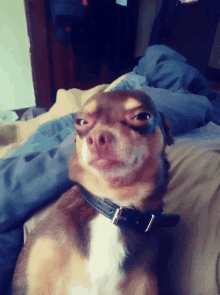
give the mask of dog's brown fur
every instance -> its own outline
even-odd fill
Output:
[[[113,202],[123,206],[133,207],[144,212],[157,209],[162,203],[162,197],[166,191],[168,163],[165,158],[165,142],[159,125],[151,134],[144,135],[135,129],[138,124],[142,127],[148,124],[147,120],[134,121],[134,116],[147,111],[152,116],[157,116],[157,112],[149,97],[140,91],[119,91],[110,93],[99,93],[88,100],[85,105],[82,112],[78,114],[75,120],[77,133],[76,138],[76,150],[71,157],[69,163],[69,172],[70,178],[83,186],[92,193],[101,197],[104,196]],[[76,185],[59,199],[46,219],[40,222],[24,246],[18,260],[13,282],[14,295],[30,294],[34,295],[47,294],[78,294],[69,292],[75,288],[82,286],[90,291],[93,286],[86,268],[89,257],[90,243],[90,224],[98,215],[97,211],[90,206],[81,196]],[[151,237],[146,244],[146,237],[130,230],[120,229],[120,239],[133,256],[122,271],[123,277],[117,285],[117,294],[158,294],[157,281],[155,271],[156,252],[157,244],[156,237]],[[163,127],[167,135],[168,142],[172,143],[172,138],[167,121],[163,118]],[[138,255],[134,250],[137,245],[141,250]],[[135,154],[137,159],[133,161]]]

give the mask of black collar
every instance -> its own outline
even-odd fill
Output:
[[[91,194],[80,185],[78,184],[79,189],[82,196],[90,205],[102,214],[108,218],[111,219],[113,224],[120,226],[124,226],[134,230],[142,233],[149,232],[150,229],[157,227],[175,227],[180,219],[180,215],[162,214],[163,208],[159,211],[153,211],[149,213],[143,213],[137,210],[129,208],[119,206],[109,201],[109,200],[98,197]]]

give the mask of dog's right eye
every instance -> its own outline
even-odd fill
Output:
[[[75,123],[80,126],[82,126],[88,124],[88,122],[83,119],[76,119]]]
[[[151,114],[146,112],[142,112],[138,114],[134,117],[135,122],[136,121],[145,121],[151,118]]]

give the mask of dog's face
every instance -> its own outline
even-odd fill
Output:
[[[71,179],[79,183],[92,193],[101,197],[105,197],[123,206],[134,206],[143,209],[144,201],[148,197],[152,195],[165,179],[163,174],[166,174],[164,152],[166,144],[161,129],[162,123],[153,103],[147,95],[140,91],[121,91],[106,93],[99,93],[89,99],[85,104],[82,112],[78,113],[75,119],[75,127],[77,132],[76,139],[76,150],[70,160],[69,170]],[[171,137],[167,135],[168,141],[172,141]],[[167,125],[163,128],[167,130]]]

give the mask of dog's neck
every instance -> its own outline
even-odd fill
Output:
[[[155,252],[149,253],[145,247],[150,245],[149,249],[156,249],[156,242],[155,235],[148,233],[144,234],[128,228],[114,225],[111,220],[100,213],[90,205],[88,201],[83,198],[80,192],[78,184],[78,192],[73,204],[69,209],[75,214],[72,214],[72,221],[79,238],[78,248],[83,255],[87,258],[87,269],[93,286],[94,292],[98,293],[98,291],[105,293],[106,288],[110,290],[109,294],[124,294],[122,285],[125,283],[126,273],[132,273],[133,269],[138,267],[144,271],[142,272],[150,272],[150,269],[155,268],[154,261]],[[120,288],[122,288],[122,292],[117,293]]]
[[[88,258],[87,268],[93,287],[92,291],[97,292],[103,292],[104,295],[107,289],[110,294],[123,294],[123,289],[122,286],[124,282],[126,272],[132,272],[133,268],[138,265],[143,268],[147,272],[153,264],[154,259],[152,258],[154,254],[145,251],[148,240],[153,235],[144,235],[129,229],[119,227],[113,224],[110,219],[106,217],[90,206],[90,204],[80,195],[84,208],[90,207],[93,209],[88,216],[88,219],[83,221],[82,224],[86,221],[86,227],[87,229],[83,238],[82,236],[78,247],[82,247],[82,241],[87,241],[87,260]],[[81,206],[73,211],[78,211],[83,207]],[[149,262],[143,266],[142,267],[143,261]],[[120,287],[122,291],[120,292]]]
[[[165,226],[168,227],[172,227],[176,225],[179,219],[179,217],[175,215],[162,214],[163,211],[162,206],[156,210],[145,213],[135,209],[136,208],[128,208],[119,206],[106,199],[106,200],[93,195],[86,190],[82,186],[78,185],[81,196],[97,211],[103,215],[107,218],[111,220],[114,225],[120,226],[136,231],[140,233],[145,233],[145,234],[150,232],[157,227]]]

